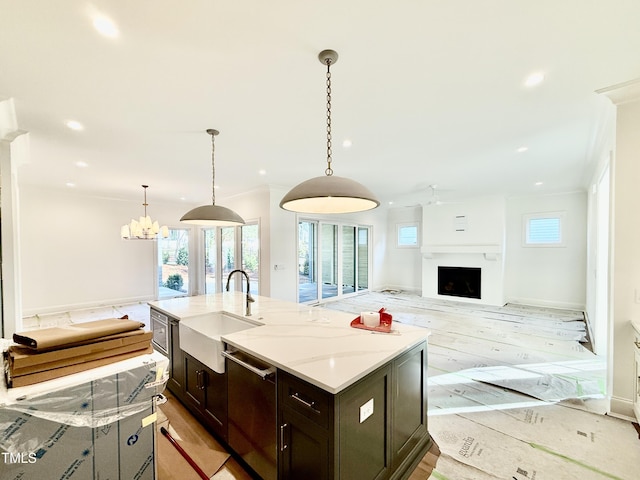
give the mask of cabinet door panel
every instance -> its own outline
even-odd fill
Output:
[[[282,408],[280,414],[281,423],[280,452],[280,466],[281,480],[329,480],[329,439],[328,432],[297,412],[287,408]]]
[[[227,373],[220,374],[206,368],[206,383],[204,405],[204,413],[207,421],[214,431],[226,441],[228,440],[227,419],[227,398],[228,393],[227,388]]]
[[[390,464],[390,453],[388,441],[388,423],[390,376],[391,367],[386,367],[373,376],[351,388],[340,397],[339,405],[340,419],[339,425],[340,479],[348,479],[371,480],[386,478]]]
[[[206,383],[204,365],[194,358],[187,354],[184,354],[185,372],[185,400],[194,406],[198,409],[202,409],[205,397],[205,387]]]
[[[394,454],[398,462],[410,452],[427,432],[426,376],[426,343],[408,352],[393,362],[394,372],[393,424],[392,441]]]

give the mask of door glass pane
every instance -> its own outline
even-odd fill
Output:
[[[189,257],[189,230],[185,229],[170,229],[168,238],[164,238],[158,239],[158,282],[159,298],[182,296],[188,295],[189,290],[189,277],[188,273]]]
[[[298,261],[299,303],[317,300],[318,296],[317,273],[317,222],[300,221],[298,231]]]
[[[356,228],[352,226],[342,226],[342,295],[355,292],[356,268]]]
[[[223,290],[226,286],[226,284],[229,273],[235,269],[235,227],[223,227],[221,230],[221,245],[222,279],[222,284]],[[235,279],[238,273],[231,278],[229,286],[229,291],[235,291]]]
[[[205,289],[204,287],[205,294],[214,293],[216,292],[216,274],[217,260],[216,237],[216,229],[205,229],[204,233],[205,273],[204,277],[205,279]]]
[[[251,294],[259,295],[259,229],[257,224],[250,224],[241,226],[241,247],[242,269],[246,271],[250,279]],[[243,291],[246,291],[245,283],[243,283]]]
[[[359,227],[358,230],[357,263],[357,291],[368,289],[369,257],[369,227]]]
[[[337,256],[338,252],[337,245],[337,235],[338,229],[337,225],[327,224],[321,224],[321,241],[322,249],[321,253],[322,275],[322,299],[337,296],[337,275],[338,271],[337,262]]]

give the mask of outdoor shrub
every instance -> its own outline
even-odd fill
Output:
[[[181,275],[179,274],[173,274],[168,277],[168,278],[164,285],[164,286],[173,290],[180,291],[183,285],[183,279]]]
[[[177,255],[176,262],[179,265],[184,265],[184,266],[188,265],[188,252],[186,248],[182,247],[183,248],[180,248]]]

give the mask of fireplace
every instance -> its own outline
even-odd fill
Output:
[[[481,268],[462,267],[442,266],[438,266],[438,294],[460,297],[481,299]]]

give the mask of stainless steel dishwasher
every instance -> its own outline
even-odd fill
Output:
[[[277,476],[276,392],[275,368],[241,351],[228,347],[222,354],[227,358],[226,366],[228,386],[228,442],[232,449],[264,480],[276,480]]]

